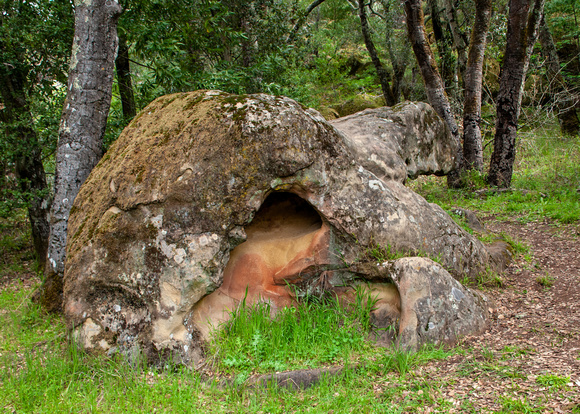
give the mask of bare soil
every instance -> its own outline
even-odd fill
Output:
[[[580,228],[577,224],[565,226],[546,222],[521,223],[516,221],[498,222],[491,217],[485,220],[487,229],[497,233],[504,232],[530,247],[529,253],[517,257],[502,276],[505,286],[487,289],[486,294],[495,301],[491,325],[483,336],[465,338],[461,346],[469,352],[421,367],[418,371],[425,381],[438,381],[442,386],[433,393],[456,407],[447,412],[537,412],[580,413]],[[550,384],[551,375],[567,379],[563,385]],[[441,411],[426,406],[425,412]],[[541,280],[554,283],[550,286],[542,285]]]

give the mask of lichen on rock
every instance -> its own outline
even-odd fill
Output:
[[[364,270],[357,262],[372,244],[388,245],[396,251],[419,252],[437,257],[455,278],[473,277],[490,263],[486,247],[455,224],[445,212],[405,187],[401,182],[382,176],[353,153],[353,142],[323,119],[321,115],[287,98],[262,95],[236,96],[217,91],[199,91],[160,97],[141,112],[114,143],[82,187],[70,216],[64,291],[66,320],[85,348],[101,352],[144,353],[152,362],[171,356],[174,361],[196,366],[203,358],[203,345],[210,327],[247,295],[253,300],[270,300],[275,306],[285,306],[294,300],[286,285],[297,285],[304,289],[333,290],[353,284],[355,280],[373,279],[374,283],[396,282],[391,274]],[[375,288],[384,293],[383,318],[394,318],[393,286]],[[406,303],[401,289],[401,304]]]

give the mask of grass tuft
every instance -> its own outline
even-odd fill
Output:
[[[217,369],[230,373],[264,372],[317,367],[331,363],[348,363],[352,355],[371,351],[371,345],[365,341],[371,329],[370,313],[377,301],[360,287],[355,293],[354,303],[342,304],[337,297],[320,298],[311,296],[292,307],[286,307],[275,313],[268,302],[261,302],[248,307],[244,300],[237,309],[232,311],[230,320],[215,331],[210,346],[210,352]]]

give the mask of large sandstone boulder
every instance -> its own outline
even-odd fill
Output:
[[[449,289],[460,289],[452,278],[474,277],[489,261],[489,253],[479,241],[460,229],[442,209],[428,202],[402,185],[401,180],[384,180],[352,154],[352,143],[318,114],[289,99],[264,95],[234,96],[213,90],[163,96],[152,103],[128,126],[88,178],[77,197],[70,215],[64,292],[66,320],[85,348],[104,352],[143,353],[152,361],[170,356],[175,360],[194,365],[202,358],[203,343],[210,331],[241,301],[271,300],[274,308],[293,304],[294,298],[287,284],[295,284],[299,291],[334,290],[339,293],[359,279],[369,279],[380,294],[381,305],[374,318],[379,321],[405,319],[412,308],[421,327],[424,323],[420,297],[409,306],[408,278],[402,270],[385,272],[385,264],[369,258],[369,250],[377,245],[390,246],[392,250],[435,256],[448,271],[439,266],[432,284],[446,289],[430,290],[438,319],[452,320],[457,312],[449,301]],[[445,340],[450,331],[443,327],[430,336],[421,336],[430,341]],[[478,332],[483,328],[479,320],[470,327],[467,319],[460,333]],[[478,319],[486,310],[475,300],[467,306]],[[422,281],[429,278],[430,270],[416,277]],[[409,337],[410,346],[423,341]],[[462,318],[468,316],[470,311],[461,311]]]
[[[349,147],[359,163],[382,180],[394,180],[404,183],[407,178],[414,178],[422,174],[445,175],[452,169],[458,143],[453,138],[444,122],[439,117],[431,106],[422,102],[405,102],[392,107],[384,107],[364,110],[358,113],[329,121],[328,122],[348,137]]]

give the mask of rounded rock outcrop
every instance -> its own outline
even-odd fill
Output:
[[[389,246],[392,250],[436,256],[456,279],[475,274],[488,264],[489,256],[484,246],[454,223],[446,213],[394,180],[383,180],[357,162],[344,135],[331,126],[317,113],[287,98],[264,95],[236,96],[217,91],[201,91],[164,96],[153,102],[137,116],[114,143],[82,187],[71,211],[65,273],[64,302],[66,320],[83,347],[104,352],[144,353],[151,362],[171,356],[173,360],[196,366],[202,357],[203,344],[212,322],[219,322],[221,314],[246,296],[284,306],[294,299],[286,288],[291,283],[305,290],[329,290],[361,278],[380,283],[392,282],[392,277],[361,260],[374,245]]]

